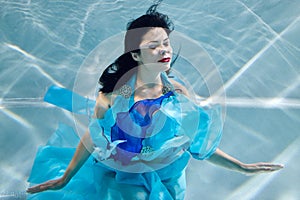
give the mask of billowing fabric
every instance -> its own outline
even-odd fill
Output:
[[[55,192],[50,191],[28,196],[33,199],[60,199],[150,199],[154,200],[161,199],[184,199],[185,185],[185,169],[191,155],[195,158],[200,160],[209,158],[215,151],[220,141],[222,125],[219,109],[203,109],[181,94],[177,93],[172,89],[159,98],[142,100],[134,102],[133,94],[128,98],[121,95],[117,96],[113,104],[106,112],[103,119],[91,119],[89,126],[90,135],[95,145],[95,149],[91,157],[64,189]],[[68,134],[72,138],[75,134],[72,130],[61,124],[51,142],[39,150],[28,182],[35,184],[62,175],[75,150],[71,148],[64,147],[68,141],[64,139]],[[71,109],[68,103],[61,101],[57,104],[75,113],[77,109]],[[164,84],[170,84],[163,73],[162,78]],[[132,88],[135,81],[134,76],[128,83]],[[56,104],[55,99],[51,97],[51,103]],[[60,89],[56,88],[55,92]]]

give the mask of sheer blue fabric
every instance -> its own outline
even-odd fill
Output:
[[[114,157],[119,160],[124,164],[130,162],[133,157],[141,153],[143,146],[145,146],[145,140],[147,132],[151,128],[152,122],[153,113],[157,111],[160,107],[163,99],[175,94],[172,93],[174,92],[170,92],[156,99],[148,99],[141,101],[136,102],[130,109],[128,112],[123,112],[117,113],[117,117],[116,122],[111,129],[111,141],[113,142],[117,140],[122,140],[126,141],[119,144],[117,150],[117,154],[118,158]],[[141,127],[139,131],[132,131],[134,130],[133,126],[137,126]],[[143,151],[150,151],[149,147]],[[126,130],[131,132],[124,131]]]
[[[107,110],[103,119],[91,119],[89,127],[90,134],[95,146],[94,154],[64,189],[54,192],[50,191],[28,196],[32,199],[51,199],[55,198],[64,199],[162,199],[184,199],[185,183],[185,171],[190,155],[197,159],[207,159],[214,153],[220,141],[222,125],[219,108],[203,109],[183,95],[176,92],[172,90],[157,99],[148,99],[134,102],[133,95],[129,98],[120,95],[116,98],[112,107]],[[79,141],[74,131],[61,124],[58,130],[47,145],[39,148],[29,181],[33,184],[61,176],[66,168],[75,150],[73,145]],[[95,103],[70,91],[52,86],[46,95],[46,101],[75,113],[88,114],[90,109],[86,107]],[[74,94],[78,104],[75,108],[70,100]],[[170,84],[165,74],[161,76],[164,84]],[[55,96],[65,94],[65,99],[56,100]],[[135,81],[134,76],[127,84],[132,87]],[[84,192],[79,192],[84,184]],[[72,142],[68,146],[73,148],[66,148],[66,144]],[[68,141],[67,137],[74,138]]]

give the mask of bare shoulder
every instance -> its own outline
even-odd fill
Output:
[[[113,96],[111,93],[105,93],[99,92],[96,101],[95,109],[94,114],[95,112],[94,117],[97,118],[103,118],[104,115],[107,110],[111,107]]]
[[[173,85],[176,92],[179,93],[183,94],[187,96],[189,96],[189,93],[186,87],[177,81],[173,79],[169,79],[169,80],[172,84]]]

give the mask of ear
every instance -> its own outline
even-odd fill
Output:
[[[140,57],[141,56],[137,53],[131,52],[131,55],[133,59],[134,60],[138,62],[141,60]]]

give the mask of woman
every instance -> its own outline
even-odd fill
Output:
[[[37,193],[47,190],[59,190],[72,183],[72,179],[79,170],[89,158],[92,152],[96,162],[92,167],[95,171],[92,182],[97,186],[90,192],[96,194],[94,198],[109,199],[183,199],[185,190],[185,168],[191,155],[195,158],[200,160],[207,159],[212,162],[226,168],[248,174],[274,171],[282,168],[281,165],[266,163],[245,164],[228,155],[217,148],[221,137],[221,129],[220,120],[216,118],[217,110],[205,110],[193,103],[187,89],[180,83],[168,78],[167,73],[170,69],[173,51],[169,39],[169,35],[173,29],[173,25],[167,16],[156,11],[157,5],[152,5],[146,14],[129,23],[125,37],[125,53],[121,56],[103,72],[99,81],[102,86],[96,101],[94,116],[85,135],[82,137],[74,155],[63,175],[59,178],[28,188],[27,193]]]

